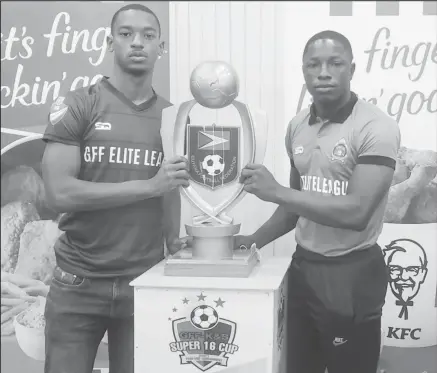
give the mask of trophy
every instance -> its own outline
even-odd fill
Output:
[[[180,188],[181,193],[203,214],[193,217],[192,224],[185,224],[187,234],[193,237],[192,247],[186,248],[167,258],[164,267],[164,274],[170,276],[225,277],[248,277],[259,261],[258,253],[255,246],[234,250],[235,235],[239,233],[241,224],[234,222],[227,212],[237,204],[245,195],[243,184],[239,183],[241,171],[247,163],[262,163],[265,155],[267,135],[267,121],[265,113],[236,100],[239,89],[239,78],[232,66],[223,61],[208,61],[200,64],[193,70],[190,80],[190,89],[194,99],[184,102],[178,106],[173,106],[163,110],[161,133],[164,153],[167,158],[178,155],[185,156],[189,162],[190,186]],[[190,112],[196,104],[214,111],[230,106],[238,113],[239,119],[232,123],[215,123],[200,115],[200,121],[191,119]]]

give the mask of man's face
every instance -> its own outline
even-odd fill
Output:
[[[417,294],[422,283],[424,282],[427,270],[423,267],[419,256],[412,256],[405,252],[398,251],[392,256],[391,261],[388,265],[390,276],[389,283],[390,281],[390,286],[394,294],[399,298],[405,301],[413,299]]]
[[[315,102],[328,103],[337,100],[348,91],[350,90],[350,83],[356,66],[352,62],[352,56],[346,51],[341,43],[337,41],[329,39],[321,39],[314,42],[310,45],[303,58],[303,72],[308,91],[312,95]]]
[[[162,49],[163,45],[160,41],[158,22],[154,16],[144,11],[131,9],[120,13],[119,12],[112,30],[113,34],[108,40],[109,50],[115,52],[115,63],[119,65],[124,71],[134,75],[141,75],[148,71],[153,70],[154,65]]]

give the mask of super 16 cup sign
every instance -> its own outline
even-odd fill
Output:
[[[195,182],[213,189],[229,183],[235,180],[238,174],[239,148],[239,127],[205,126],[199,126],[189,125],[187,130],[188,132],[188,155],[190,163],[190,175]]]
[[[206,304],[202,304],[194,308],[188,317],[183,317],[172,321],[173,333],[175,341],[169,344],[170,351],[180,353],[180,363],[193,365],[203,372],[208,370],[216,365],[223,366],[228,366],[228,356],[237,352],[239,347],[233,343],[236,335],[236,323],[232,321],[220,318],[216,309]]]

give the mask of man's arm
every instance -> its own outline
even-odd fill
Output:
[[[386,117],[370,121],[356,132],[354,145],[358,154],[357,163],[348,184],[347,196],[327,196],[301,192],[289,191],[280,188],[277,197],[277,203],[283,204],[300,215],[316,223],[333,227],[361,231],[365,229],[373,213],[390,188],[393,178],[397,155],[400,144],[400,133],[398,125],[393,119]]]
[[[321,195],[289,189],[279,185],[268,170],[263,165],[248,164],[242,172],[245,185],[245,190],[256,195],[260,198],[280,205],[291,211],[316,223],[332,227],[360,231],[364,230],[374,210],[389,190],[393,177],[400,140],[400,132],[397,123],[387,116],[386,118],[370,121],[357,131],[354,145],[358,154],[357,163],[348,184],[347,196]]]
[[[42,163],[42,170],[47,199],[50,206],[60,213],[67,212],[99,210],[127,205],[141,200],[158,196],[181,185],[188,185],[188,175],[185,169],[186,165],[184,161],[168,164],[163,164],[157,175],[153,178],[148,180],[136,180],[119,183],[97,183],[80,180],[77,177],[80,170],[81,160],[80,147],[73,145],[66,145],[61,143],[49,142],[46,147]]]
[[[316,223],[336,228],[340,228],[361,231],[365,229],[374,210],[388,191],[390,187],[393,176],[394,170],[389,167],[381,165],[363,164],[358,164],[355,169],[349,182],[348,188],[346,196],[327,196],[293,190],[282,187],[280,189],[275,202],[287,209]]]
[[[263,247],[291,231],[295,228],[299,217],[296,213],[288,211],[285,206],[280,205],[273,214],[252,236],[253,241],[255,242],[258,249]],[[290,190],[294,190],[298,191],[300,188],[300,175],[292,163],[290,173]]]

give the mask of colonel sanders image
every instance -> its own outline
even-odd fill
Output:
[[[426,254],[422,246],[418,243],[410,239],[399,239],[393,241],[383,250],[389,272],[389,284],[393,295],[397,298],[396,305],[402,307],[398,317],[408,321],[408,307],[414,305],[413,300],[418,293],[427,276],[427,259]]]

